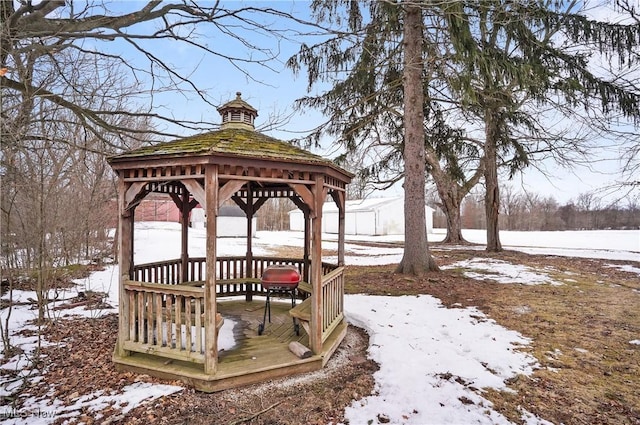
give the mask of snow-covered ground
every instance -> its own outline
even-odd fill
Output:
[[[517,349],[530,343],[524,336],[499,325],[474,308],[445,308],[438,299],[428,295],[396,297],[349,295],[344,297],[346,314],[350,322],[367,330],[371,336],[369,354],[381,367],[375,374],[375,393],[348,406],[345,413],[351,424],[377,423],[377,414],[383,413],[391,423],[416,424],[440,423],[509,424],[508,419],[492,409],[491,403],[470,388],[506,388],[505,381],[517,374],[531,374],[537,365],[536,359]],[[501,232],[503,247],[532,253],[640,261],[640,231],[590,231],[586,232]],[[123,413],[140,404],[183,389],[175,386],[136,383],[115,394],[99,393],[79,396],[71,406],[51,398],[27,400],[24,410],[17,412],[0,406],[0,419],[10,423],[47,424],[63,417],[73,420],[82,410],[97,413],[109,404],[121,407]],[[179,257],[180,231],[177,225],[170,223],[136,223],[135,262],[141,263]],[[34,383],[41,379],[28,369],[30,357],[34,351],[36,337],[18,335],[19,330],[33,328],[29,323],[34,317],[34,311],[25,306],[15,306],[11,316],[12,343],[24,349],[23,355],[0,360],[0,368],[24,371]],[[478,270],[490,269],[494,278],[504,283],[555,284],[543,272],[498,260],[477,258],[455,266]],[[81,307],[65,311],[65,315],[92,316],[115,313],[118,301],[117,266],[110,266],[80,281],[77,290],[107,291],[112,309],[88,312]],[[346,248],[346,264],[390,264],[398,262],[402,255],[402,248],[363,247],[349,239]],[[266,255],[276,245],[301,246],[301,234],[296,232],[258,232],[254,242],[254,255]],[[243,255],[245,251],[244,239],[225,238],[218,241],[218,255]],[[191,256],[204,256],[204,230],[192,228],[188,248]],[[233,346],[232,322],[227,319],[221,330],[219,345],[223,348]],[[471,242],[485,243],[483,231],[464,231],[463,235]],[[12,393],[15,384],[0,377],[0,396]],[[521,415],[528,425],[549,423],[523,410]],[[640,276],[640,265],[611,265]],[[33,292],[14,291],[14,300],[36,298]],[[365,239],[372,241],[395,241],[397,237],[378,237]],[[335,241],[327,234],[326,249],[335,248]],[[443,233],[428,235],[431,241],[443,240]],[[640,344],[639,336],[629,344]],[[2,310],[3,323],[6,310]]]

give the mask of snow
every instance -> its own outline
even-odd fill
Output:
[[[537,359],[519,349],[531,342],[519,334],[499,325],[475,308],[445,308],[438,299],[428,295],[395,297],[359,295],[345,295],[345,312],[348,322],[367,330],[370,335],[369,356],[381,366],[375,374],[375,393],[348,405],[344,414],[351,424],[377,423],[380,415],[392,423],[415,424],[435,423],[508,424],[508,420],[492,408],[491,403],[482,397],[483,389],[507,390],[506,381],[517,374],[530,375],[536,367]],[[582,232],[500,232],[503,248],[545,255],[560,255],[640,262],[640,231],[586,231]],[[25,400],[25,408],[17,412],[0,406],[0,417],[7,423],[51,424],[58,419],[77,420],[81,412],[99,417],[101,411],[108,405],[124,414],[142,403],[182,390],[181,387],[137,382],[116,393],[99,392],[76,397],[71,405],[53,397]],[[136,223],[134,259],[136,263],[173,259],[180,255],[180,227],[173,223]],[[449,266],[463,269],[472,278],[493,280],[506,284],[558,284],[543,271],[491,258],[474,258]],[[69,298],[79,291],[99,291],[108,293],[107,303],[112,307],[101,310],[86,310],[82,307],[56,312],[61,317],[95,317],[116,312],[118,303],[118,266],[111,265],[78,281],[77,289],[56,295],[61,299]],[[28,369],[37,341],[37,337],[18,334],[21,329],[36,329],[30,324],[36,313],[27,306],[16,306],[12,309],[10,324],[12,343],[24,350],[24,354],[8,359],[0,359],[0,369],[23,370],[33,383],[42,378]],[[402,258],[402,247],[365,247],[349,239],[345,245],[347,265],[395,264]],[[300,232],[257,232],[253,249],[254,255],[268,255],[275,245],[302,246]],[[244,238],[220,238],[217,243],[218,255],[245,255]],[[190,229],[189,250],[191,257],[205,256],[205,229]],[[219,339],[220,349],[229,349],[234,345],[233,320],[226,318]],[[528,425],[545,425],[550,423],[522,409],[521,420]],[[3,374],[0,378],[0,396],[8,395],[16,388],[16,382],[6,382]],[[471,242],[484,243],[483,232],[464,230],[463,236]],[[36,296],[34,292],[14,291],[12,299],[25,301]],[[619,270],[640,276],[638,266],[610,264]],[[358,237],[364,241],[395,242],[398,237]],[[326,250],[338,247],[332,235],[327,235]],[[443,233],[429,235],[429,241],[443,240]],[[640,339],[633,339],[629,344],[640,345]],[[4,323],[7,309],[0,316]]]
[[[491,404],[470,388],[506,388],[505,380],[520,374],[530,375],[537,362],[535,358],[517,351],[517,347],[527,345],[529,341],[517,333],[499,326],[475,308],[457,309],[444,308],[438,299],[427,295],[395,297],[351,295],[346,297],[345,306],[350,322],[367,330],[371,334],[369,356],[381,366],[375,374],[376,383],[375,394],[352,403],[345,412],[350,423],[363,424],[383,413],[394,423],[418,424],[439,423],[509,423],[503,416],[489,409]],[[462,403],[464,399],[473,400],[474,404]]]
[[[122,393],[111,392],[107,393],[100,391],[77,397],[71,405],[65,405],[59,400],[54,400],[52,404],[48,399],[42,400],[28,399],[25,404],[30,407],[20,412],[21,420],[27,419],[24,423],[35,424],[47,424],[57,419],[69,419],[73,418],[83,411],[93,412],[96,419],[102,419],[100,411],[107,408],[120,409],[122,416],[142,403],[151,401],[163,396],[172,394],[182,390],[180,386],[136,382],[123,388]],[[18,421],[16,423],[23,423]]]
[[[559,285],[560,283],[553,281],[548,275],[539,272],[527,266],[516,264],[512,264],[502,260],[482,258],[474,258],[457,262],[450,265],[440,267],[444,270],[449,269],[461,268],[465,269],[464,275],[469,278],[480,280],[485,280],[487,279],[506,284],[513,283],[518,283],[526,285],[548,284]]]

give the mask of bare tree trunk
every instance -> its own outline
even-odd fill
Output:
[[[405,166],[404,180],[405,236],[404,252],[402,260],[396,270],[397,272],[418,275],[431,270],[438,270],[437,265],[430,255],[427,241],[425,203],[425,158],[424,135],[424,115],[423,111],[424,95],[422,88],[422,45],[423,41],[421,9],[411,4],[404,4],[405,15],[404,28],[404,124],[405,128],[404,149],[403,153]]]
[[[462,228],[461,221],[461,201],[455,197],[449,196],[442,196],[441,194],[442,206],[446,217],[447,233],[443,243],[448,244],[468,244],[468,241],[465,240],[461,232]]]
[[[10,332],[10,327],[13,304],[13,283],[14,281],[12,269],[7,268],[5,272],[5,277],[1,276],[2,281],[6,281],[8,286],[7,290],[8,296],[8,305],[4,310],[4,321],[0,321],[0,332],[3,345],[3,349],[2,351],[6,359],[13,357],[14,352],[14,348],[11,343]]]
[[[38,238],[37,257],[37,279],[36,292],[38,308],[38,324],[44,323],[45,317],[46,294],[45,261],[46,240],[45,215],[44,199],[45,195],[44,191],[45,187],[44,183],[43,166],[40,170],[40,176],[38,198],[37,224],[36,225]]]
[[[498,252],[503,250],[499,238],[499,225],[498,221],[500,202],[499,189],[497,171],[497,142],[499,139],[499,130],[497,113],[494,109],[488,108],[485,113],[485,156],[486,160],[485,167],[485,183],[486,187],[485,198],[485,204],[487,235],[487,243],[486,250],[490,252]]]

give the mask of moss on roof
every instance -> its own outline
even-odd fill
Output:
[[[211,132],[195,135],[172,141],[135,149],[109,158],[109,162],[116,162],[129,159],[140,159],[144,157],[171,156],[177,157],[192,156],[203,156],[219,154],[262,159],[271,159],[309,163],[321,163],[336,166],[330,161],[291,144],[251,130],[231,128]]]

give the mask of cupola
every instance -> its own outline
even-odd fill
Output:
[[[241,92],[236,92],[236,99],[235,99],[216,109],[222,115],[222,129],[233,128],[255,130],[254,121],[258,114],[256,109],[243,100],[241,98]]]

